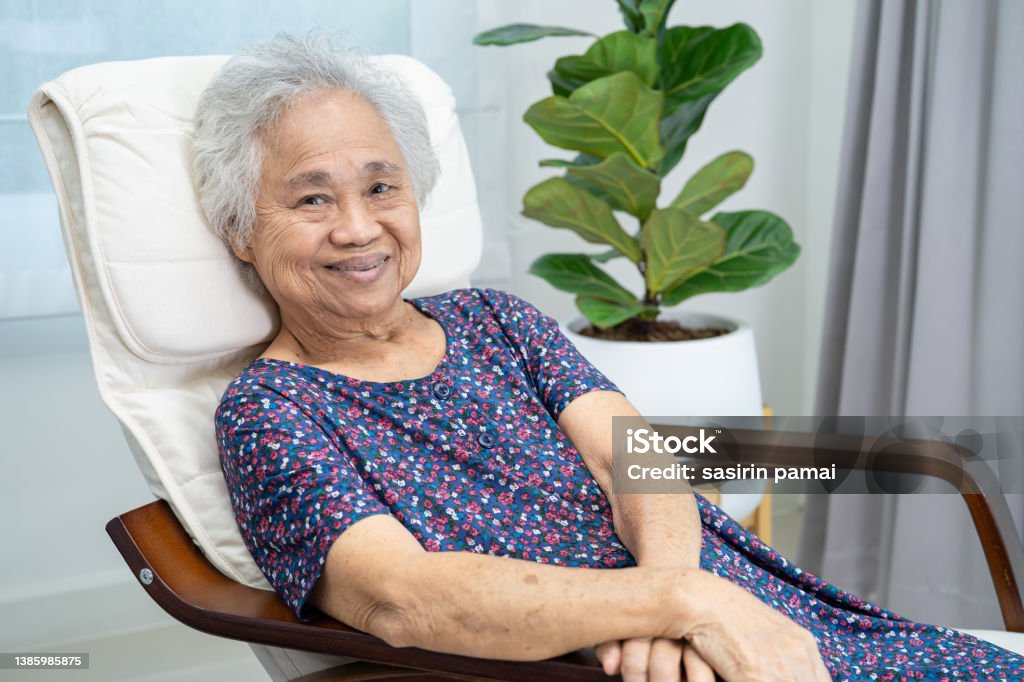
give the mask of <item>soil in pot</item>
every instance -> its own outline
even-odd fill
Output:
[[[679,341],[705,339],[723,335],[729,333],[728,329],[712,328],[704,328],[696,329],[685,327],[672,320],[644,320],[632,319],[615,326],[604,329],[593,326],[588,326],[579,331],[580,335],[601,339],[621,341],[650,342]]]

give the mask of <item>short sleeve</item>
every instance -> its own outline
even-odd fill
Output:
[[[298,382],[243,373],[226,391],[215,417],[220,458],[235,515],[247,548],[270,583],[302,620],[309,620],[316,610],[305,602],[321,574],[327,553],[335,540],[356,521],[371,515],[390,512],[359,474],[355,460],[336,446],[317,420],[313,401]]]
[[[521,357],[543,403],[556,421],[567,406],[578,397],[589,392],[602,390],[620,392],[619,388],[588,361],[562,332],[556,321],[540,312],[537,308],[520,298],[508,293],[486,289],[480,292],[511,343]]]

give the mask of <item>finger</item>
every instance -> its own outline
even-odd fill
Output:
[[[621,674],[624,682],[647,682],[648,666],[652,642],[652,638],[636,638],[627,640],[622,643],[622,651]]]
[[[682,659],[686,674],[687,682],[715,682],[715,673],[711,666],[700,655],[696,649],[689,645],[685,645],[682,654]]]
[[[619,673],[621,666],[621,657],[622,649],[621,642],[617,640],[613,640],[599,644],[595,649],[595,653],[606,675],[615,675]]]
[[[652,642],[649,659],[647,678],[649,682],[680,682],[681,676],[681,664],[683,652],[683,641],[659,638]]]

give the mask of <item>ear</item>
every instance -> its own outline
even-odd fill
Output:
[[[243,245],[235,243],[231,243],[231,248],[234,254],[242,261],[250,264],[254,264],[255,259],[252,252],[252,248],[251,244],[247,244]]]
[[[236,257],[248,264],[254,264],[255,259],[252,250],[252,231],[249,231],[248,242],[243,244],[238,237],[238,233],[234,229],[236,222],[236,216],[232,216],[229,220],[232,229],[228,232],[231,236],[226,240],[230,243],[230,247]]]

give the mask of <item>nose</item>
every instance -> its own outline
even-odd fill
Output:
[[[329,239],[333,246],[363,246],[371,243],[382,233],[382,227],[378,221],[374,212],[362,202],[358,200],[339,202],[338,210],[329,233]]]

